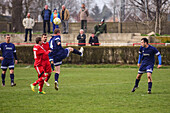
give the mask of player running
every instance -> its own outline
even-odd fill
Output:
[[[141,41],[141,46],[139,50],[139,56],[138,63],[138,67],[140,67],[138,73],[135,83],[135,85],[133,89],[132,90],[133,93],[138,87],[139,82],[141,78],[142,74],[146,72],[147,73],[148,83],[148,94],[151,94],[152,82],[152,76],[151,76],[152,74],[155,61],[154,55],[157,55],[158,57],[159,63],[157,67],[158,68],[162,67],[161,66],[161,55],[159,51],[154,47],[148,44],[148,39],[146,38],[142,38]],[[141,59],[142,61],[141,65],[140,66]]]
[[[42,65],[44,69],[44,72],[48,74],[47,77],[44,82],[45,82],[46,86],[50,86],[50,83],[49,85],[48,81],[51,75],[52,70],[51,69],[51,65],[49,61],[49,58],[48,54],[43,54],[42,61],[43,59]],[[47,35],[44,33],[42,36],[42,42],[43,40],[42,46],[46,51],[50,50],[49,43],[47,41]]]
[[[54,37],[53,35],[50,43],[50,47],[52,50],[52,54],[54,62],[55,70],[56,71],[55,76],[55,89],[57,90],[59,89],[58,84],[58,80],[60,72],[60,65],[62,64],[62,60],[69,56],[70,51],[71,52],[75,54],[77,54],[81,56],[83,56],[83,50],[84,50],[82,46],[79,51],[73,48],[69,47],[65,49],[62,47],[61,42],[60,30],[59,29],[55,29],[54,32]]]
[[[30,85],[32,90],[33,91],[35,92],[34,88],[38,83],[39,85],[39,89],[38,93],[41,94],[45,94],[44,90],[43,92],[42,89],[44,84],[44,80],[45,80],[47,76],[46,77],[45,72],[43,66],[43,55],[48,55],[51,50],[46,51],[41,45],[42,45],[42,42],[41,37],[37,37],[36,40],[36,45],[34,45],[33,49],[35,62],[34,63],[34,67],[36,70],[38,74],[38,80],[34,82],[34,83]]]
[[[15,46],[14,44],[10,43],[10,37],[8,33],[6,36],[6,42],[0,44],[0,49],[2,52],[2,56],[0,56],[0,60],[2,60],[1,65],[2,73],[1,78],[2,76],[2,86],[5,86],[5,77],[8,66],[10,71],[11,85],[12,87],[17,85],[16,84],[15,82],[14,84],[14,56],[15,58],[15,64],[17,64],[17,58]]]

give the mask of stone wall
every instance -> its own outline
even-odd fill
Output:
[[[107,27],[108,33],[137,33],[146,34],[152,31],[154,31],[154,23],[152,27],[151,25],[150,28],[146,27],[148,26],[140,23],[134,22],[126,22],[122,23],[116,22],[112,23],[114,22],[107,22]],[[0,32],[4,31],[8,32],[12,32],[12,23],[2,22],[0,22],[1,26],[0,28]],[[77,23],[69,23],[69,33],[78,33],[80,29],[80,24],[79,22]],[[166,22],[162,24],[162,34],[170,34],[170,22]],[[33,29],[33,32],[38,32],[42,33],[43,31],[43,23],[41,22],[37,22],[39,23],[36,23]],[[94,26],[99,22],[88,22],[87,27],[87,33],[95,32],[94,31]],[[52,24],[51,26],[51,32],[52,30]],[[61,24],[60,27],[61,29]]]

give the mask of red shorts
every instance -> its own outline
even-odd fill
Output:
[[[40,67],[35,66],[34,67],[36,70],[38,74],[38,77],[39,79],[41,74],[41,77],[46,77],[45,73],[44,72],[43,66],[38,66]]]
[[[49,61],[50,60],[44,60],[42,63],[43,68],[46,74],[47,73],[52,72],[51,65]]]

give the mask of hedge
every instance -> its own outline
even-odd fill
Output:
[[[139,47],[102,47],[98,46],[100,47],[84,47],[84,53],[83,57],[81,57],[72,53],[69,57],[63,60],[63,63],[78,64],[116,64],[137,64],[138,59],[138,55]],[[33,47],[31,46],[18,46],[17,48],[16,46],[18,61],[19,59],[19,63],[33,64],[34,63],[33,52]],[[170,63],[170,47],[157,47],[157,49],[161,52],[162,58],[162,64],[167,65],[169,65]],[[72,48],[78,49],[81,48],[76,46]],[[157,64],[158,62],[157,57],[155,55],[156,61]]]

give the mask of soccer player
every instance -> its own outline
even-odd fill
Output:
[[[42,45],[42,42],[41,37],[37,37],[36,40],[36,45],[34,45],[33,49],[35,62],[34,63],[34,67],[36,70],[38,74],[38,80],[34,82],[34,83],[30,85],[32,90],[33,91],[35,92],[34,88],[38,83],[39,85],[39,89],[38,93],[41,94],[45,94],[44,90],[43,92],[42,90],[44,83],[44,81],[46,78],[47,77],[44,72],[45,72],[43,66],[43,58],[42,60],[43,55],[48,55],[51,50],[46,51],[41,45]]]
[[[157,55],[158,57],[159,63],[157,67],[158,68],[162,67],[161,66],[161,55],[159,51],[154,47],[148,44],[148,39],[146,38],[142,38],[141,41],[141,46],[139,50],[139,55],[138,64],[137,64],[139,68],[138,75],[137,75],[134,88],[132,90],[133,93],[138,87],[139,82],[141,78],[142,74],[146,72],[147,73],[148,83],[148,94],[151,94],[152,82],[152,76],[151,76],[152,74],[155,61],[154,55]],[[141,61],[141,59],[142,60],[142,64]],[[141,63],[141,66],[140,64]]]
[[[54,71],[54,66],[52,53],[53,52],[49,53],[49,59],[51,66],[53,73]],[[53,37],[51,37],[50,41],[49,39],[49,45],[52,41]],[[50,49],[52,49],[51,47]]]
[[[11,85],[12,87],[17,85],[16,84],[15,82],[14,84],[14,56],[15,58],[15,64],[17,64],[17,58],[15,46],[14,44],[10,43],[10,37],[8,33],[6,36],[6,42],[0,44],[0,49],[2,52],[2,56],[0,56],[0,60],[2,60],[1,65],[2,73],[1,78],[2,76],[2,86],[5,86],[5,77],[8,66],[10,71]]]
[[[55,89],[57,90],[59,89],[58,84],[58,80],[60,72],[60,65],[62,64],[62,60],[69,56],[70,51],[71,52],[75,54],[77,54],[81,56],[83,56],[83,50],[84,50],[82,46],[79,51],[73,48],[69,47],[65,49],[62,47],[61,42],[60,30],[59,29],[55,29],[54,32],[54,36],[52,36],[52,41],[50,43],[50,47],[52,50],[52,52],[54,63],[56,73],[55,74]]]
[[[50,83],[49,85],[48,81],[51,75],[52,70],[51,69],[51,65],[49,60],[49,56],[47,54],[43,54],[42,60],[43,60],[42,64],[44,69],[44,72],[48,74],[47,77],[44,82],[45,82],[46,86],[50,86]],[[42,46],[46,51],[50,50],[49,43],[47,41],[47,35],[44,33],[42,36],[42,42],[43,40]]]

